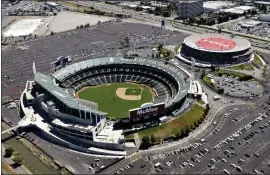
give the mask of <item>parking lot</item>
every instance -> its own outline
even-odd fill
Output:
[[[251,20],[249,19],[240,19],[242,20],[238,20],[226,23],[227,24],[221,24],[221,26],[222,28],[227,29],[231,31],[235,31],[247,34],[250,34],[262,37],[270,37],[270,27],[269,23],[265,22],[262,22],[262,24],[257,26],[255,26],[249,29],[247,28],[241,27],[241,25],[239,25],[239,22],[246,22]]]
[[[50,63],[54,61],[61,56],[67,56],[69,55],[74,59],[73,62],[84,60],[96,57],[109,56],[115,56],[123,53],[118,49],[120,46],[120,41],[124,35],[128,35],[130,38],[130,43],[135,46],[156,42],[160,42],[175,37],[175,34],[167,30],[161,30],[160,28],[142,24],[134,23],[126,23],[116,22],[114,23],[109,23],[91,27],[85,28],[63,33],[53,36],[38,39],[13,46],[8,47],[2,50],[2,70],[1,74],[2,78],[2,96],[12,96],[10,97],[18,96],[24,87],[26,80],[33,79],[32,70],[32,65],[35,61],[36,70],[44,73],[48,73],[52,70]],[[184,39],[184,36],[177,32],[179,42],[183,42],[179,39]]]
[[[126,168],[123,166],[122,170],[115,171],[115,174],[179,174],[210,174],[220,174],[228,173],[232,174],[241,173],[247,173],[251,174],[263,172],[266,174],[270,172],[270,164],[269,149],[266,148],[270,146],[269,134],[270,130],[270,119],[264,111],[256,107],[245,105],[247,106],[232,107],[219,115],[222,115],[221,120],[217,123],[213,122],[213,131],[205,137],[197,142],[173,151],[146,156],[133,163],[133,167]]]
[[[215,76],[211,74],[211,76],[214,80],[216,83],[217,87],[223,88],[225,91],[224,93],[232,96],[241,97],[247,97],[260,96],[263,92],[263,86],[256,81],[255,80],[251,81],[240,81],[239,82],[238,77],[227,76],[223,75],[222,77]]]

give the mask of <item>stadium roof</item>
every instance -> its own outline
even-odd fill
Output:
[[[97,113],[101,115],[105,115],[107,114],[99,111],[93,110],[79,103],[78,99],[75,98],[66,92],[61,88],[55,84],[54,85],[53,78],[51,77],[38,72],[35,77],[35,82],[39,84],[41,86],[47,91],[49,92],[62,102],[67,106],[74,109],[78,109],[83,110],[90,111],[94,113]]]
[[[243,38],[238,37],[234,36],[233,39],[230,35],[222,34],[218,34],[212,33],[210,34],[196,34],[186,37],[183,43],[184,43],[188,46],[194,49],[211,52],[218,52],[222,53],[237,52],[250,48],[251,45],[249,41]],[[215,45],[218,45],[226,47],[228,47],[224,45],[228,45],[231,46],[230,49],[222,49],[224,48],[218,49],[215,47]],[[206,45],[200,44],[197,42],[202,40],[205,40]],[[211,39],[217,40],[215,39],[220,39],[220,41],[211,41]],[[207,46],[208,43],[214,45],[209,48],[208,45]],[[207,43],[207,40],[209,40],[209,42]],[[237,44],[235,45],[235,47],[233,43]],[[225,43],[227,42],[228,40],[228,43]]]

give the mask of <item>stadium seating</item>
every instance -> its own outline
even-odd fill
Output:
[[[154,103],[166,102],[167,103],[171,101],[173,96],[175,96],[179,90],[178,89],[178,84],[170,79],[165,75],[158,72],[153,72],[146,69],[142,69],[137,67],[126,69],[119,67],[113,68],[102,68],[89,70],[85,70],[69,77],[62,82],[61,85],[62,87],[70,89],[74,89],[76,92],[85,86],[93,86],[110,83],[134,82],[145,85],[151,87],[155,91],[156,95]]]

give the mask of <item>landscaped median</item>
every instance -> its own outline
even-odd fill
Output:
[[[255,54],[254,58],[253,63],[261,67],[263,67],[263,62],[261,60],[260,56],[257,54]]]
[[[163,140],[167,138],[180,138],[186,136],[187,136],[190,131],[195,129],[205,118],[208,111],[209,111],[209,107],[205,108],[197,104],[194,104],[191,109],[187,112],[181,115],[177,118],[165,124],[155,127],[144,130],[138,133],[139,137],[142,141],[142,144],[148,144],[147,146],[159,143]],[[150,143],[146,143],[148,142],[148,139]]]
[[[179,52],[179,50],[180,46],[176,46],[175,45],[174,50],[177,55]]]
[[[235,65],[237,66],[233,66],[229,69],[235,70],[239,70],[254,71],[255,70],[253,66],[250,65],[250,63],[243,63],[245,64]]]

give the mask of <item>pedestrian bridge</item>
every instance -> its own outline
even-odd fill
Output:
[[[4,131],[3,130],[1,134],[4,134],[10,131],[15,130],[21,126],[19,125],[17,125],[15,126]]]

